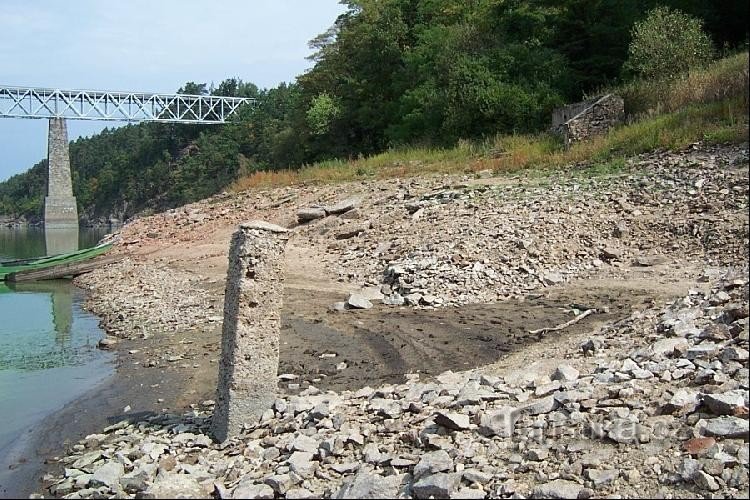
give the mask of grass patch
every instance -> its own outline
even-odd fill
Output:
[[[699,141],[713,143],[748,142],[748,54],[744,53],[717,62],[703,70],[694,72],[679,80],[671,82],[636,82],[615,90],[623,94],[633,108],[636,102],[644,110],[628,123],[591,140],[575,144],[566,150],[560,138],[549,134],[499,136],[480,142],[461,141],[456,147],[447,149],[418,147],[394,149],[366,158],[324,161],[295,170],[260,171],[239,179],[229,188],[236,192],[251,188],[296,185],[337,183],[349,181],[448,173],[471,173],[488,170],[503,174],[529,169],[531,174],[543,177],[562,167],[574,164],[590,163],[580,174],[590,176],[617,174],[625,167],[625,157],[661,148],[678,149]]]
[[[606,176],[615,175],[621,173],[625,168],[626,162],[624,157],[615,157],[610,159],[593,163],[592,165],[585,169],[576,171],[574,176],[579,177],[586,176],[584,177]]]
[[[716,61],[705,68],[694,70],[675,80],[637,80],[606,91],[621,94],[625,101],[626,113],[632,116],[655,115],[678,110],[690,104],[716,102],[733,97],[742,97],[746,110],[748,103],[748,87],[750,71],[749,54],[745,52]]]

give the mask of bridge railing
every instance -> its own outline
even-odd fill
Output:
[[[68,90],[22,87],[0,86],[0,117],[31,118],[60,118],[90,120],[103,120],[136,122],[145,121],[215,124],[225,123],[241,106],[254,103],[255,99],[204,95],[172,94],[159,94],[81,90]]]

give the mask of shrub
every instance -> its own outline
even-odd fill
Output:
[[[701,21],[678,10],[671,10],[667,7],[657,7],[649,12],[644,20],[635,23],[632,32],[632,39],[628,49],[629,57],[626,63],[626,68],[645,78],[654,79],[672,79],[694,68],[702,66],[712,58],[714,51],[711,41],[703,30]]]
[[[330,96],[324,92],[315,97],[312,101],[311,105],[306,114],[308,125],[315,136],[327,133],[330,129],[332,121],[336,119],[341,113],[341,109],[338,103]]]

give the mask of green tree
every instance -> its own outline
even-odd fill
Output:
[[[312,68],[294,81],[264,90],[235,76],[213,84],[186,82],[179,93],[254,98],[254,104],[242,108],[223,126],[162,123],[143,123],[104,131],[96,136],[75,140],[70,147],[74,189],[84,215],[94,219],[114,213],[127,218],[145,209],[159,210],[190,202],[222,190],[239,176],[259,170],[290,168],[321,160],[373,154],[397,145],[453,145],[460,139],[475,139],[500,133],[531,132],[547,128],[550,109],[623,78],[637,75],[663,77],[677,74],[710,58],[711,44],[701,30],[702,22],[715,45],[730,51],[748,46],[748,12],[746,0],[419,0],[343,0],[346,10],[327,31],[310,41]],[[34,218],[41,216],[46,178],[45,161],[0,184],[0,213]],[[636,24],[644,12],[662,6]],[[622,66],[630,56],[626,72]]]
[[[632,38],[628,51],[629,55],[625,68],[644,78],[674,78],[696,67],[700,67],[710,61],[714,52],[712,42],[703,29],[701,20],[667,7],[657,7],[648,12],[645,19],[634,24]]]
[[[306,116],[308,125],[312,132],[317,135],[321,135],[326,133],[330,130],[332,122],[341,114],[341,109],[339,104],[328,93],[324,92],[313,98],[310,106],[307,111]]]
[[[179,94],[198,95],[206,95],[209,93],[206,83],[197,83],[190,81],[192,82],[187,82],[184,86],[177,90]]]

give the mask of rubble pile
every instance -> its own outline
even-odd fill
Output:
[[[119,338],[145,338],[166,332],[181,332],[222,321],[222,311],[211,302],[208,292],[199,286],[201,278],[193,274],[168,268],[162,265],[145,265],[130,259],[125,259],[89,275],[83,275],[76,279],[76,284],[88,290],[87,306],[101,317],[101,325],[109,334]],[[116,276],[114,280],[107,279]]]
[[[358,210],[367,227],[343,242],[332,237],[336,222],[318,221],[299,228],[302,234],[324,249],[327,265],[338,271],[340,281],[383,286],[384,302],[391,305],[444,306],[488,302],[519,297],[533,290],[605,272],[616,273],[629,267],[651,267],[685,258],[727,265],[748,253],[748,187],[747,148],[732,147],[715,150],[696,149],[677,153],[652,153],[633,158],[623,173],[614,176],[588,177],[584,174],[563,176],[550,183],[444,184],[437,188],[427,180],[404,181],[391,193]]]

